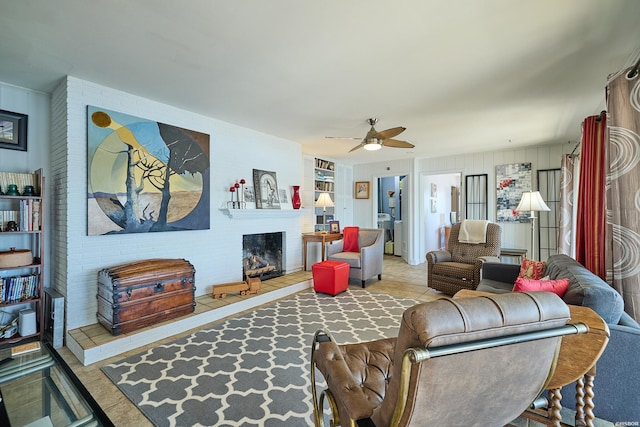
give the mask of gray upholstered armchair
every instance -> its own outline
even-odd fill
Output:
[[[459,241],[461,222],[453,224],[449,238],[447,251],[432,251],[426,254],[428,273],[427,286],[451,295],[462,289],[475,289],[479,285],[482,263],[487,262],[500,262],[501,232],[501,227],[494,223],[488,223],[486,230],[486,243],[463,243]]]
[[[350,268],[349,275],[350,279],[356,279],[361,281],[362,288],[365,288],[366,280],[378,274],[378,280],[381,280],[383,265],[384,250],[383,233],[383,229],[374,229],[360,228],[358,231],[358,242],[359,252],[344,252],[344,240],[337,241],[327,246],[327,258],[331,260],[349,263]]]

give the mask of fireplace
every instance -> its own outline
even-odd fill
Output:
[[[243,278],[250,277],[255,278],[259,278],[263,281],[284,275],[282,265],[283,265],[284,239],[284,232],[274,232],[272,233],[267,233],[243,235]]]

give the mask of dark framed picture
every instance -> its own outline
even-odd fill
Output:
[[[0,110],[0,148],[17,150],[22,151],[27,151],[27,125],[28,117],[27,115],[3,110]]]
[[[355,199],[369,199],[370,195],[370,183],[367,181],[357,181],[359,182],[355,182]]]
[[[339,234],[340,232],[340,228],[339,221],[335,220],[332,220],[328,221],[329,226],[329,230],[330,234]]]
[[[256,202],[256,209],[281,209],[277,184],[276,173],[271,171],[253,169],[253,177]]]

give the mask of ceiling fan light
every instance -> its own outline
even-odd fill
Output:
[[[366,143],[363,148],[369,151],[373,151],[381,149],[382,145],[380,140],[376,138],[372,138],[368,140],[367,139]]]

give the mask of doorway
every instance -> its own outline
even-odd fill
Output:
[[[403,188],[405,184],[406,175],[397,175],[399,176],[379,177],[377,180],[377,227],[383,229],[385,244],[384,252],[388,255],[393,255],[401,257],[406,261],[408,256],[408,244],[406,236],[406,228],[404,219],[406,207],[406,203],[403,203]]]
[[[452,225],[460,220],[461,216],[460,190],[462,173],[457,172],[447,174],[423,175],[421,182],[422,196],[422,234],[421,253],[425,254],[430,251],[437,250],[445,250],[447,245],[448,233]]]

